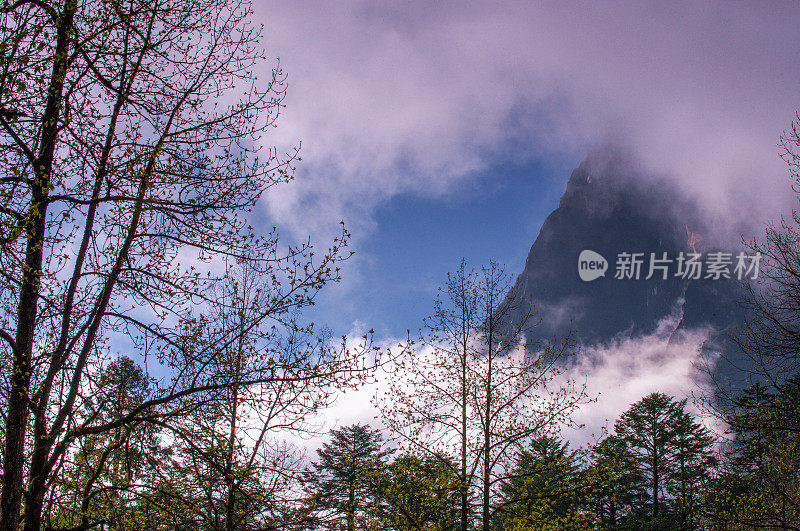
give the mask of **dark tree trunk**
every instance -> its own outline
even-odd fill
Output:
[[[652,484],[652,500],[653,504],[652,513],[653,518],[658,517],[659,507],[659,501],[658,497],[659,489],[659,466],[660,466],[657,447],[654,445],[653,465]]]
[[[490,295],[489,300],[487,346],[487,374],[485,399],[484,442],[483,516],[483,531],[491,531],[490,495],[491,481],[490,475],[491,473],[491,434],[492,394],[492,372],[494,323],[493,312],[494,308],[493,299]]]
[[[61,110],[64,81],[69,62],[69,45],[72,38],[73,20],[77,6],[74,0],[67,0],[63,10],[57,21],[55,58],[48,89],[46,106],[42,119],[41,151],[32,165],[34,171],[31,202],[26,229],[27,240],[23,276],[21,284],[10,391],[8,400],[6,424],[6,436],[3,460],[2,493],[0,497],[0,529],[15,530],[19,525],[23,494],[24,448],[28,417],[32,351],[34,342],[44,247],[45,225],[52,171]],[[38,520],[31,529],[37,529],[41,526]]]
[[[461,422],[462,435],[461,440],[461,483],[460,487],[461,503],[461,531],[468,531],[468,518],[469,514],[468,499],[467,464],[467,396],[466,373],[466,353],[467,345],[465,341],[463,344],[463,357],[461,365],[462,372],[461,376],[462,396],[461,411],[462,415]]]

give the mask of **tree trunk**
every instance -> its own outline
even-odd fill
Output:
[[[226,467],[226,475],[225,479],[228,483],[228,488],[226,504],[226,509],[225,524],[226,531],[233,531],[235,528],[235,509],[236,485],[232,475],[235,442],[236,422],[236,418],[238,407],[238,386],[235,385],[232,409],[230,420],[230,429],[228,445],[228,451]]]
[[[659,506],[658,494],[659,488],[659,470],[658,472],[659,462],[657,453],[657,449],[654,449],[653,464],[652,492],[652,496],[653,504],[652,515],[654,519],[658,516]]]
[[[613,526],[617,524],[617,506],[616,501],[612,500],[609,509],[609,514],[610,522]]]
[[[464,340],[463,347],[463,356],[461,365],[462,373],[461,377],[462,395],[461,411],[462,415],[461,424],[462,431],[461,450],[461,483],[460,487],[461,493],[461,531],[468,531],[468,515],[469,511],[468,502],[467,463],[467,395],[466,366],[467,362],[466,355],[467,344]]]
[[[64,81],[69,61],[68,47],[72,37],[73,19],[77,6],[74,0],[67,0],[62,13],[57,22],[55,58],[48,89],[46,108],[43,115],[40,153],[32,165],[34,173],[31,204],[26,232],[27,239],[25,265],[21,284],[10,391],[8,398],[3,466],[2,493],[0,497],[0,529],[16,530],[19,525],[23,493],[24,449],[28,417],[32,351],[34,342],[44,247],[45,225],[56,140],[58,133]],[[40,529],[40,518],[32,522],[30,529]],[[38,497],[38,502],[40,510],[42,499]]]
[[[483,490],[483,531],[490,531],[491,527],[490,516],[490,511],[491,465],[490,461],[491,455],[491,434],[492,392],[492,376],[493,344],[494,322],[492,313],[493,309],[493,300],[491,295],[489,299],[487,346],[487,367],[485,403],[484,440],[484,467]]]
[[[490,466],[490,453],[491,433],[488,424],[485,428],[484,439],[484,468],[483,491],[483,530],[488,531],[491,529],[490,522],[490,492],[489,490],[491,485],[490,478],[491,467]],[[490,408],[491,388],[490,387],[491,378],[489,375],[489,387],[487,390],[486,419],[487,425],[489,420]]]
[[[348,495],[349,499],[348,507],[348,511],[346,516],[347,520],[347,531],[355,531],[355,486],[351,484]],[[355,477],[353,481],[356,481]]]
[[[228,488],[226,504],[226,514],[225,518],[226,526],[226,531],[233,531],[235,527],[235,512],[236,482],[233,477],[233,473],[235,453],[238,406],[238,398],[239,382],[241,379],[241,373],[243,342],[243,337],[240,336],[237,343],[236,360],[236,383],[234,384],[230,416],[230,420],[228,444],[226,460],[226,470],[225,479],[228,483]]]

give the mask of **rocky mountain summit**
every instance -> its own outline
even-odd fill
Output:
[[[736,278],[746,272],[736,270],[739,249],[721,249],[710,240],[696,206],[665,181],[645,175],[640,169],[617,153],[595,153],[573,171],[559,205],[547,218],[529,252],[524,269],[518,278],[515,292],[521,299],[525,312],[531,305],[542,322],[537,329],[542,338],[552,337],[571,327],[583,344],[605,343],[622,336],[636,336],[653,332],[662,320],[677,311],[682,315],[677,328],[694,329],[704,327],[710,330],[709,340],[725,341],[730,332],[743,319],[739,302],[743,296],[742,283]],[[579,256],[588,250],[607,262],[605,273],[596,272],[588,282],[579,275]],[[688,255],[701,252],[701,272],[686,271]],[[715,257],[730,278],[715,274],[711,263]],[[599,267],[596,263],[584,266]]]

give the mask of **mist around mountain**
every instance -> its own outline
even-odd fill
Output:
[[[605,150],[593,153],[572,173],[558,207],[547,218],[530,250],[523,270],[517,280],[515,291],[525,311],[532,311],[541,321],[535,332],[535,340],[553,340],[572,329],[583,350],[575,362],[580,365],[588,363],[585,358],[613,348],[637,338],[649,344],[656,339],[665,344],[663,356],[675,356],[672,347],[689,348],[697,359],[711,360],[710,368],[718,377],[736,378],[730,362],[737,356],[733,339],[743,319],[742,301],[747,275],[735,271],[738,253],[748,251],[735,243],[715,241],[708,221],[693,201],[666,180],[647,174],[628,158],[616,151]],[[579,274],[579,258],[586,249],[607,260],[605,274],[589,281],[582,280]],[[699,279],[685,278],[679,274],[678,256],[701,252],[703,264]],[[628,270],[629,278],[618,278],[618,258],[625,253],[642,253],[638,279]],[[707,274],[707,262],[713,252],[724,252],[732,262],[726,267],[730,278]],[[655,268],[649,280],[651,255],[667,270]],[[697,378],[704,378],[698,362]]]

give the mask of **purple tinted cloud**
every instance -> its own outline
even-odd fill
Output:
[[[268,51],[280,57],[291,78],[286,111],[272,140],[284,146],[302,140],[304,156],[296,183],[276,191],[267,199],[270,212],[278,220],[305,234],[344,217],[357,229],[370,228],[370,212],[398,192],[442,197],[499,160],[580,153],[606,141],[625,145],[655,174],[668,176],[713,215],[760,223],[785,211],[793,200],[776,144],[799,106],[800,5],[789,3],[737,3],[703,2],[664,7],[663,3],[487,3],[466,5],[462,3],[268,2],[257,3],[257,16],[264,22]]]

